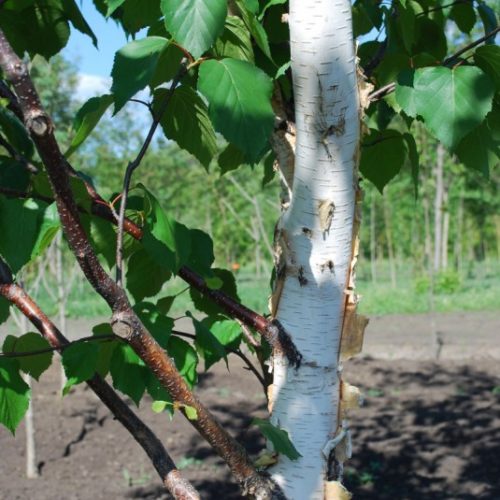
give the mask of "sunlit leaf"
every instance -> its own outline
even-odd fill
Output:
[[[73,124],[73,129],[75,133],[69,148],[65,154],[68,158],[83,143],[93,130],[109,107],[113,102],[113,96],[110,94],[90,98],[79,110],[75,116]]]
[[[191,87],[183,85],[175,90],[168,103],[168,108],[161,118],[161,125],[167,138],[174,140],[181,147],[195,156],[206,169],[217,152],[216,135],[209,117],[206,105],[197,93]],[[169,90],[159,88],[155,93],[153,109],[158,112]]]
[[[165,18],[165,23],[168,31],[172,34],[176,41],[190,52],[194,58],[200,57],[203,53],[209,49],[215,40],[222,33],[227,12],[227,0],[161,0],[161,8]]]
[[[272,82],[264,72],[247,62],[231,59],[224,59],[220,61],[210,60],[203,63],[200,68],[198,87],[209,103],[209,115],[217,131],[221,132],[228,141],[233,143],[237,146],[251,158],[256,158],[262,150],[273,128],[274,116],[270,101],[272,90]]]
[[[90,379],[95,374],[99,352],[99,347],[93,342],[77,342],[64,349],[62,356],[62,362],[67,379],[66,383],[63,389],[63,395],[67,394],[72,386]]]
[[[115,108],[115,113],[119,111],[131,97],[148,85],[154,74],[160,54],[168,42],[167,39],[160,37],[148,37],[143,39],[130,42],[119,50],[116,54],[111,75],[113,79],[112,90],[114,96]]]
[[[19,337],[16,337],[11,335],[7,336],[4,342],[2,350],[7,353],[17,352],[22,353],[27,353],[46,349],[50,348],[50,344],[39,334],[33,332],[29,332]],[[41,374],[51,365],[53,354],[54,352],[51,351],[29,356],[22,356],[17,359],[20,369],[27,374],[38,380]]]
[[[18,362],[10,358],[0,357],[0,423],[3,425],[13,434],[28,409],[30,397],[30,391],[29,387],[20,376]]]
[[[275,451],[284,455],[291,460],[296,460],[302,456],[297,450],[291,441],[287,432],[272,424],[270,421],[258,418],[254,418],[251,423],[258,426],[263,435],[272,443]]]

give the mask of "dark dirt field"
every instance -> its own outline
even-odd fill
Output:
[[[351,424],[354,445],[353,458],[347,465],[347,482],[356,499],[481,499],[500,500],[500,314],[496,313],[439,314],[434,318],[422,315],[373,318],[368,330],[364,356],[346,364],[344,371],[346,380],[361,387],[365,396],[365,406],[352,413]],[[5,429],[0,428],[0,500],[24,499],[47,500],[151,499],[168,498],[146,456],[90,391],[81,386],[63,399],[59,396],[59,370],[54,366],[33,389],[38,460],[41,478],[28,480],[24,476],[24,424],[19,427],[15,440]],[[138,411],[164,442],[178,465],[200,490],[204,499],[237,499],[241,496],[223,464],[178,414],[171,422],[166,415],[153,414],[146,400]],[[235,358],[229,374],[222,365],[202,376],[199,393],[201,398],[255,456],[264,443],[255,428],[248,426],[252,416],[265,416],[265,404],[260,386]],[[437,350],[436,335],[429,332],[434,324],[442,343],[439,361],[434,358]],[[78,323],[72,326],[79,331],[84,324]]]

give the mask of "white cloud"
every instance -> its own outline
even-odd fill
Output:
[[[91,74],[79,73],[79,79],[77,87],[77,99],[81,101],[85,101],[92,97],[104,94],[109,92],[111,85],[111,78]]]

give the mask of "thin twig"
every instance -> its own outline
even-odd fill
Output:
[[[467,51],[482,43],[493,36],[500,32],[500,26],[499,26],[487,34],[462,48],[454,54],[443,61],[441,65],[447,67],[452,65],[453,61],[461,55]],[[394,91],[396,87],[396,83],[392,82],[371,93],[368,98],[371,102],[378,100]]]
[[[148,133],[140,150],[136,158],[128,164],[124,178],[119,214],[117,236],[116,261],[116,282],[118,286],[123,286],[123,248],[124,226],[125,214],[132,175],[134,171],[138,168],[148,149],[158,126],[166,110],[177,85],[187,71],[187,62],[184,58],[181,62],[177,73],[173,79],[169,90],[166,94],[157,113],[154,117]]]
[[[148,108],[148,109],[152,114],[152,105],[148,102],[144,101],[140,99],[134,98],[130,98],[129,101],[131,102],[135,102],[143,105]]]
[[[465,3],[470,3],[472,4],[473,2],[469,0],[457,0],[453,2],[448,4],[442,5],[425,10],[416,15],[416,17],[426,16],[426,15],[435,11],[442,10],[446,8],[453,7],[453,6]]]
[[[443,65],[447,66],[451,64],[454,60],[464,53],[482,43],[492,37],[496,35],[500,30],[500,25],[490,32],[482,37],[467,45],[448,58],[443,62]]]
[[[49,347],[41,349],[30,351],[25,351],[19,352],[15,351],[9,352],[0,352],[0,357],[14,357],[12,358],[23,357],[35,356],[37,355],[56,351],[61,352],[65,349],[72,345],[87,342],[98,341],[102,341],[121,340],[120,338],[114,335],[101,335],[97,336],[93,336],[83,337],[74,341],[72,341],[65,345]]]
[[[16,159],[17,155],[16,151],[14,149],[0,133],[0,146],[2,146],[7,152],[11,158]]]

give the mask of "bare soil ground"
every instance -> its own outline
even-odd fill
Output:
[[[352,414],[351,422],[354,444],[354,457],[348,464],[347,481],[355,499],[500,499],[500,313],[449,313],[431,317],[424,315],[374,317],[367,332],[364,356],[346,364],[344,372],[348,381],[361,387],[365,395],[365,406]],[[28,480],[24,476],[25,445],[23,423],[14,438],[4,429],[0,428],[0,499],[68,500],[131,499],[168,499],[147,457],[90,391],[81,386],[63,399],[59,395],[59,371],[54,365],[33,388],[38,461],[41,478]],[[249,423],[253,416],[265,417],[265,402],[260,386],[235,358],[230,365],[230,374],[222,365],[201,376],[199,395],[234,435],[243,442],[251,454],[257,455],[264,441]],[[154,415],[145,400],[138,411],[164,442],[177,463],[200,490],[204,499],[238,499],[240,495],[225,466],[178,414],[171,422],[166,415]],[[86,334],[89,324],[78,322],[71,325],[77,335]],[[441,358],[434,359],[438,350]]]

